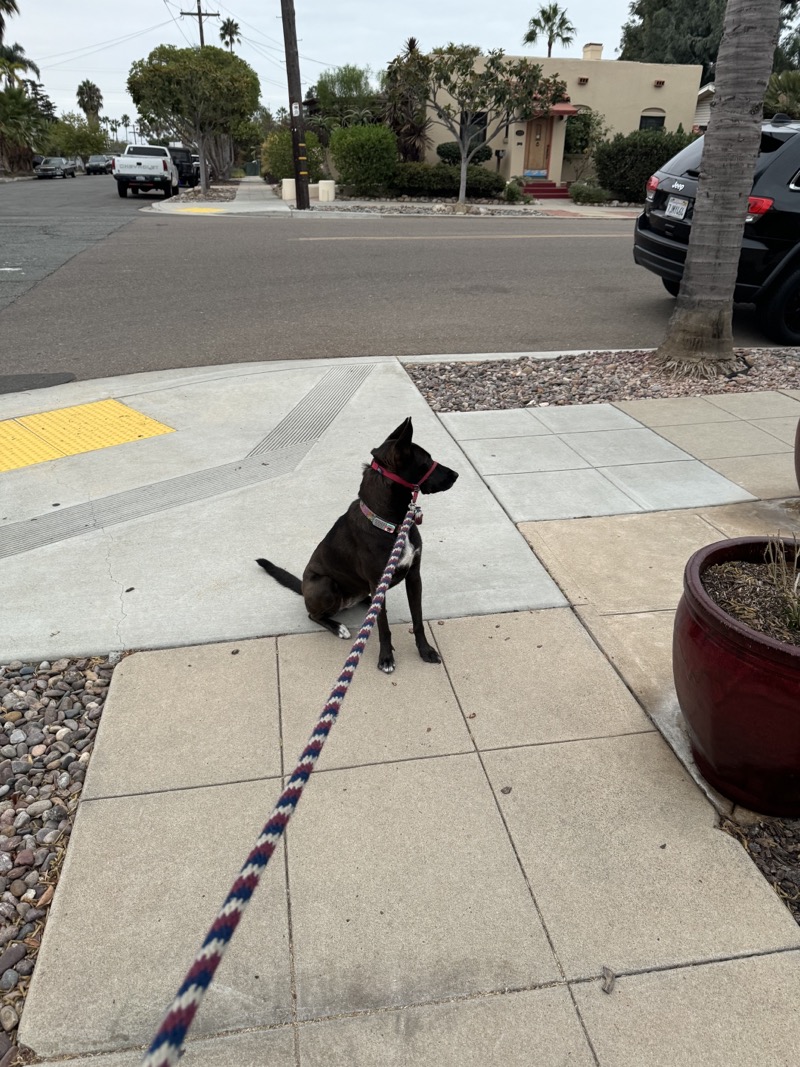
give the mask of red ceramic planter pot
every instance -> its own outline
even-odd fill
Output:
[[[725,613],[706,593],[700,578],[709,566],[733,560],[762,563],[768,538],[759,537],[729,539],[702,548],[688,560],[684,574],[684,592],[676,614],[673,641],[673,672],[678,699],[688,727],[693,754],[701,773],[720,793],[755,811],[776,815],[800,815],[800,646],[789,646],[755,632]]]

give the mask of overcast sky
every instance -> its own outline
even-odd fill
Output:
[[[198,44],[198,19],[180,16],[179,11],[196,10],[196,0],[137,0],[136,4],[117,0],[18,0],[20,15],[7,21],[6,41],[20,43],[41,69],[42,82],[59,111],[76,110],[75,89],[85,77],[99,85],[104,99],[103,113],[114,119],[136,111],[124,87],[131,64],[162,42],[182,46]],[[405,38],[416,35],[425,50],[451,41],[501,49],[510,54],[546,55],[546,41],[528,50],[520,44],[528,23],[542,1],[498,3],[496,14],[487,15],[488,4],[474,0],[406,0],[402,3],[380,4],[370,0],[295,0],[304,92],[324,68],[350,63],[380,69],[399,51]],[[235,49],[255,70],[260,77],[262,102],[271,109],[286,105],[287,96],[279,0],[226,0],[225,4],[202,0],[203,8],[239,22],[243,40]],[[577,30],[575,42],[567,49],[556,45],[552,54],[579,57],[586,42],[603,43],[603,58],[614,59],[629,6],[628,0],[565,0],[563,5]],[[206,43],[219,43],[219,18],[205,21]]]

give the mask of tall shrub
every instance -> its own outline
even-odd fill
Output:
[[[690,143],[695,135],[686,134],[680,127],[676,132],[670,133],[659,130],[638,130],[626,135],[618,134],[611,140],[597,146],[594,153],[594,164],[599,184],[610,191],[619,199],[630,202],[643,202],[646,194],[646,184],[650,176]]]
[[[444,163],[450,165],[460,165],[461,161],[461,147],[458,141],[450,141],[439,144],[436,149],[437,154]],[[492,150],[489,145],[483,144],[477,149],[472,156],[472,163],[477,165],[492,159]]]
[[[278,181],[295,177],[291,131],[287,129],[279,129],[271,132],[263,142],[261,151],[262,167],[262,176]],[[308,129],[305,134],[306,152],[308,162],[309,182],[317,182],[323,177],[323,150],[316,135]]]
[[[378,125],[344,127],[334,130],[331,136],[331,152],[342,183],[353,188],[357,194],[364,194],[383,189],[390,181],[397,164],[398,152],[396,135],[387,127]]]

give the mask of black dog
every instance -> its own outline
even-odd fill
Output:
[[[408,417],[379,447],[372,450],[373,464],[364,468],[359,497],[336,522],[316,549],[304,571],[302,581],[263,558],[255,561],[281,584],[302,595],[310,618],[343,639],[351,637],[349,631],[333,617],[336,612],[372,597],[383,573],[399,527],[407,514],[414,488],[425,494],[449,490],[459,476],[456,472],[433,461],[429,453],[412,441],[412,421]],[[424,662],[440,663],[439,656],[426,638],[422,617],[421,602],[422,587],[420,570],[422,541],[417,525],[413,525],[391,584],[395,585],[405,578],[408,598],[417,648]],[[378,618],[380,645],[378,668],[389,674],[395,669],[390,630],[385,605]]]

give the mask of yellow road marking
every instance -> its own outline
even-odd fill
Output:
[[[527,240],[556,239],[624,237],[632,239],[632,232],[626,231],[622,233],[600,234],[593,233],[587,234],[561,233],[557,234],[485,234],[419,235],[353,236],[330,236],[302,237],[290,239],[296,241],[437,241],[464,240]]]
[[[17,418],[0,422],[0,472],[12,470],[51,460],[79,454],[172,432],[172,428],[138,412],[116,400],[111,399]]]
[[[189,206],[175,209],[177,213],[202,214],[221,214],[224,213],[217,208],[203,207],[187,207]]]

